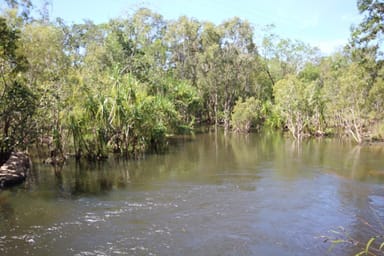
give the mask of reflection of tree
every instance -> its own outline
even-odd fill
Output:
[[[327,150],[327,154],[326,157],[327,161],[327,165],[333,167],[328,171],[336,175],[355,180],[364,181],[378,182],[384,180],[384,172],[382,172],[382,163],[378,160],[383,158],[383,154],[382,149],[378,149],[377,147],[365,146],[357,145],[353,146],[349,144],[341,144],[343,145],[338,145],[332,150]],[[335,152],[338,156],[337,160],[331,156],[332,152]],[[337,153],[334,151],[343,152],[341,153]]]
[[[74,185],[71,186],[70,189],[71,194],[75,195],[84,194],[98,194],[103,193],[109,191],[113,189],[115,180],[116,172],[114,171],[110,171],[106,168],[105,163],[89,163],[87,164],[80,164],[75,167],[73,175],[74,181]]]
[[[300,173],[301,169],[302,169],[301,164],[303,162],[302,157],[302,148],[301,150],[302,145],[298,143],[294,140],[284,140],[279,148],[276,148],[274,160],[274,166],[278,174],[283,177],[290,178],[294,178],[301,174]]]
[[[53,174],[47,178],[53,179],[58,192],[56,196],[88,194],[97,194],[107,192],[117,188],[123,188],[136,183],[145,184],[174,178],[178,179],[191,178],[207,181],[208,176],[212,177],[218,173],[261,171],[271,168],[275,170],[270,174],[286,178],[305,177],[312,176],[315,172],[324,170],[337,176],[362,180],[379,180],[368,173],[372,170],[378,170],[380,163],[377,159],[381,159],[383,154],[382,149],[377,147],[363,147],[328,139],[312,140],[305,140],[300,144],[273,131],[264,131],[260,134],[239,135],[230,133],[226,135],[221,131],[217,130],[196,136],[195,141],[190,139],[179,139],[171,148],[169,153],[162,155],[147,155],[146,159],[125,161],[121,159],[111,159],[107,162],[95,163],[81,162],[76,165],[76,161],[69,161],[62,171],[54,171],[50,166],[46,167],[37,165],[37,169],[41,168],[48,173]],[[47,176],[35,170],[30,186],[46,186]]]
[[[361,146],[357,145],[350,150],[346,158],[345,166],[350,166],[349,174],[349,178],[361,180],[365,174],[360,171],[359,165],[361,154]]]
[[[3,227],[4,228],[6,229],[13,226],[16,222],[15,212],[13,207],[9,200],[8,199],[9,196],[7,192],[4,192],[0,193],[0,220],[5,220],[3,221],[5,222],[1,221],[0,230],[1,231]]]
[[[130,173],[128,168],[121,168],[120,173],[119,171],[120,175],[117,178],[117,187],[121,188],[126,187],[126,185],[130,183],[131,182]]]

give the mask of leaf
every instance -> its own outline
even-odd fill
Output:
[[[331,243],[336,244],[347,242],[345,240],[341,239],[335,239],[337,240],[332,240]]]
[[[379,248],[379,252],[380,251],[382,250],[384,246],[384,242],[382,243],[381,244]]]
[[[376,237],[373,237],[367,242],[365,250],[365,254],[367,255],[369,251],[369,248],[374,241],[375,241]]]
[[[362,251],[358,253],[354,256],[360,256],[366,253],[365,252],[365,251]]]

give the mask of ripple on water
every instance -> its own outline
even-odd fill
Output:
[[[99,216],[95,213],[91,212],[87,212],[85,216],[81,219],[85,222],[89,224],[93,224],[99,222],[105,222],[106,220],[105,221],[104,217]]]
[[[374,212],[374,214],[378,215],[380,218],[384,218],[384,200],[384,196],[376,195],[370,195],[369,198],[371,207]],[[384,219],[379,221],[384,222]]]

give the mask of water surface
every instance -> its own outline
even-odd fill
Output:
[[[276,133],[225,136],[221,133],[211,132],[175,142],[167,154],[149,156],[139,161],[120,161],[114,158],[103,164],[87,164],[77,165],[71,161],[58,173],[50,166],[36,164],[26,183],[21,186],[0,192],[0,255],[331,255],[349,255],[358,252],[358,248],[347,243],[337,245],[329,252],[330,243],[324,240],[350,237],[358,241],[366,242],[373,234],[384,233],[384,174],[384,148],[380,146],[358,146],[334,139],[310,140],[299,144]]]

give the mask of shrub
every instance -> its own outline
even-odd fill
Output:
[[[241,97],[236,103],[231,117],[231,123],[232,129],[236,132],[244,132],[246,133],[250,131],[252,127],[258,128],[261,124],[263,120],[262,109],[262,104],[260,100],[253,98],[255,97],[250,97],[244,101]]]

